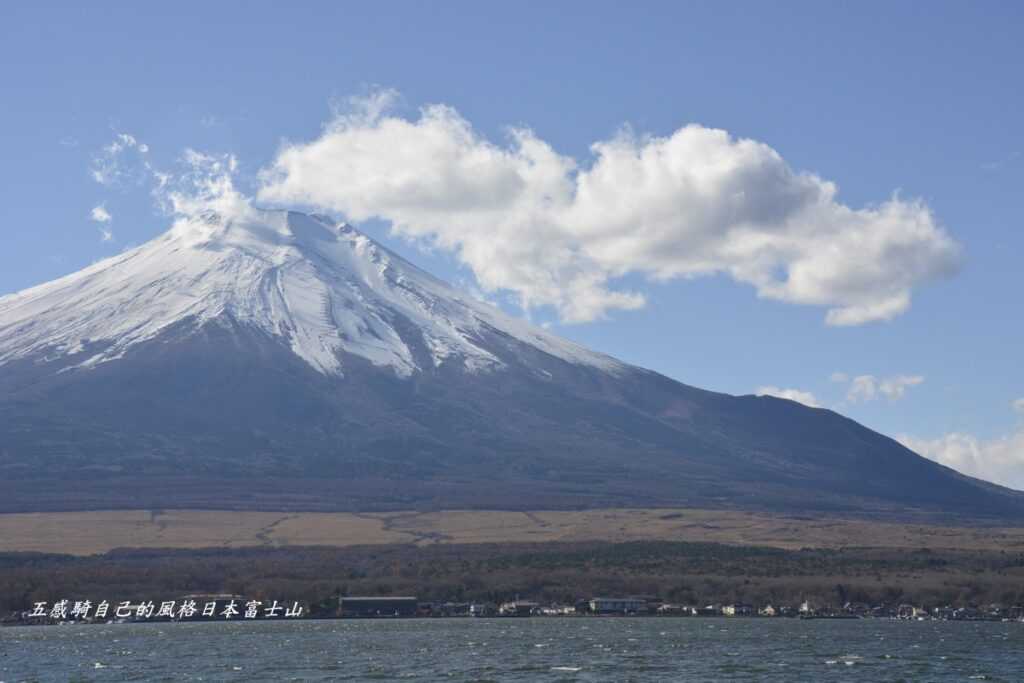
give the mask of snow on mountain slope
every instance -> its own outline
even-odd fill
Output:
[[[245,217],[226,221],[212,213],[181,223],[149,243],[52,282],[0,298],[0,366],[17,359],[54,360],[88,351],[73,364],[85,368],[120,358],[129,348],[152,339],[175,324],[185,323],[196,327],[228,317],[284,340],[297,355],[322,374],[344,375],[340,353],[353,354],[405,377],[422,369],[401,330],[410,322],[419,332],[434,365],[455,361],[471,372],[494,370],[504,363],[486,344],[490,328],[563,360],[613,371],[625,367],[614,359],[586,350],[466,296],[399,257],[350,226],[295,212],[252,210]]]

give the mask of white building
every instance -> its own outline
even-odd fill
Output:
[[[647,600],[640,598],[592,598],[589,603],[591,612],[598,614],[624,614],[646,612],[647,608]]]

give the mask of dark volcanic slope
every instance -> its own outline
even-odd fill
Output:
[[[796,511],[897,514],[915,511],[973,517],[1024,518],[1024,495],[956,474],[835,413],[769,397],[736,397],[699,390],[637,368],[619,377],[564,361],[503,338],[505,370],[479,375],[448,366],[402,379],[356,358],[344,358],[348,372],[344,379],[317,373],[274,339],[236,324],[218,324],[171,331],[114,362],[55,374],[47,364],[23,362],[3,368],[0,377],[0,507],[4,511],[151,507],[365,509],[490,507],[524,509],[606,506],[721,506]]]
[[[772,398],[733,397],[695,389],[571,344],[458,293],[346,225],[299,213],[254,211],[232,220],[210,215],[176,228],[152,242],[54,282],[0,299],[0,510],[167,507],[363,510],[484,507],[524,509],[611,506],[716,506],[871,514],[923,513],[1024,521],[1024,495],[960,476],[835,413]]]

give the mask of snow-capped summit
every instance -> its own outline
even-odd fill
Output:
[[[184,221],[153,241],[58,280],[0,299],[0,365],[20,358],[73,359],[69,367],[90,367],[122,357],[129,349],[180,323],[197,329],[210,322],[229,321],[253,328],[285,342],[295,354],[323,374],[344,375],[344,355],[357,356],[406,377],[430,365],[453,363],[475,373],[500,367],[502,362],[485,341],[485,332],[497,331],[563,360],[610,369],[620,365],[612,359],[583,349],[467,296],[418,268],[350,226],[325,217],[294,212],[250,209],[241,216],[225,219],[212,212]]]

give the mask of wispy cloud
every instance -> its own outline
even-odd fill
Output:
[[[998,171],[1012,164],[1021,158],[1023,154],[1019,151],[1016,151],[1001,159],[982,163],[981,168],[986,171]]]
[[[634,273],[655,281],[723,274],[754,287],[760,297],[825,308],[828,325],[854,325],[893,318],[908,310],[914,288],[957,271],[961,252],[923,201],[892,197],[876,205],[855,209],[837,201],[837,185],[813,174],[795,171],[769,145],[699,125],[687,125],[664,137],[635,134],[628,128],[591,146],[592,158],[581,161],[561,154],[528,128],[512,128],[502,145],[486,140],[453,107],[430,105],[412,119],[390,113],[396,94],[385,91],[361,100],[329,123],[320,137],[308,143],[286,145],[264,174],[259,200],[286,205],[300,204],[340,212],[352,220],[384,219],[398,235],[426,241],[456,254],[487,292],[510,290],[523,307],[553,306],[564,321],[590,321],[616,310],[644,306],[644,294],[617,287],[617,278]]]
[[[137,167],[145,168],[149,166],[144,157],[149,151],[148,145],[139,141],[135,136],[129,133],[121,132],[115,134],[113,141],[104,147],[93,159],[90,174],[94,181],[105,186],[115,186],[130,180],[136,182],[141,182],[146,179],[137,173]],[[126,163],[124,159],[125,155],[131,153],[138,156],[139,164]]]
[[[92,221],[100,223],[110,223],[112,220],[112,216],[103,203],[92,208],[90,215]]]
[[[916,386],[924,382],[925,378],[919,375],[898,375],[881,378],[868,374],[851,377],[845,372],[835,372],[829,377],[832,382],[847,385],[846,400],[852,403],[860,403],[872,401],[878,398],[886,398],[892,401],[902,399],[910,387]]]
[[[152,196],[159,209],[176,220],[172,229],[189,229],[201,240],[203,231],[209,228],[209,222],[201,219],[205,213],[214,212],[227,218],[240,217],[251,210],[250,198],[236,189],[235,180],[238,169],[237,159],[231,154],[207,154],[187,147],[172,169],[160,169],[148,158],[149,148],[132,134],[121,132],[95,156],[91,169],[94,179],[104,186],[117,187],[130,181],[132,185],[148,185]],[[103,241],[110,241],[115,238],[109,226],[113,218],[103,202],[92,209],[90,218],[99,224]]]
[[[90,215],[90,219],[99,224],[99,230],[102,242],[110,242],[114,239],[114,235],[110,225],[113,218],[109,211],[106,208],[102,203],[92,208]]]
[[[204,235],[211,227],[208,221],[202,220],[204,213],[213,212],[225,218],[245,218],[252,210],[250,198],[236,188],[235,179],[238,169],[238,160],[231,154],[216,155],[204,153],[187,148],[179,161],[179,170],[174,173],[156,173],[157,182],[154,193],[165,212],[176,218],[175,229],[187,229],[199,239],[205,239]]]

